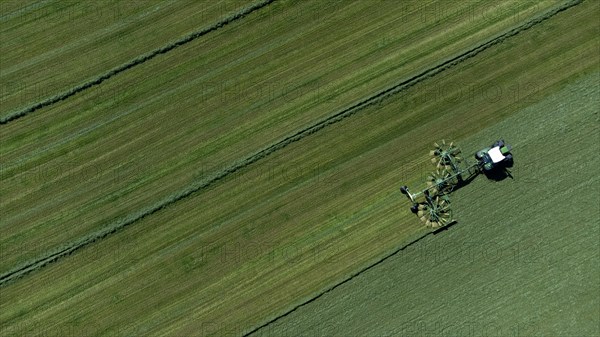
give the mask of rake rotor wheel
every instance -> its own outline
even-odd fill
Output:
[[[454,144],[454,142],[447,143],[443,139],[440,143],[436,142],[433,145],[434,149],[430,151],[431,161],[436,167],[438,169],[450,171],[455,170],[451,163],[458,164],[464,159],[459,155],[461,151],[459,147]]]
[[[451,191],[453,187],[454,181],[450,181],[453,179],[448,179],[452,174],[446,170],[442,169],[436,169],[436,171],[429,174],[426,181],[428,187],[430,187],[430,192],[432,195],[443,194],[447,193]]]
[[[418,205],[417,215],[422,222],[428,227],[435,228],[442,227],[452,222],[453,221],[449,201],[436,195],[436,197],[431,199],[430,198],[431,202],[422,203]]]

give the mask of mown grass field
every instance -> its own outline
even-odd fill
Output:
[[[0,50],[2,67],[0,72],[2,111],[0,119],[57,95],[122,65],[138,57],[179,39],[193,30],[201,30],[230,15],[243,9],[248,1],[180,1],[164,2],[152,0],[148,1],[105,1],[101,3],[94,1],[22,1],[8,0],[0,3]]]
[[[517,163],[512,172],[514,178],[496,182],[480,178],[456,192],[453,201],[459,223],[442,233],[428,236],[373,268],[255,334],[255,336],[558,336],[596,336],[600,333],[599,324],[600,303],[598,296],[600,266],[598,212],[600,180],[597,172],[598,158],[595,154],[600,140],[598,106],[600,71],[576,79],[538,102],[522,109],[515,114],[464,139],[461,143],[464,149],[476,149],[488,140],[490,134],[501,135],[512,142]]]
[[[310,3],[277,2],[267,18],[256,15],[173,51],[162,58],[156,58],[62,103],[37,112],[5,127],[1,135],[3,165],[2,204],[5,224],[0,230],[4,256],[0,265],[3,272],[51,251],[55,251],[121,221],[124,217],[161,202],[192,184],[224,169],[264,147],[401,79],[409,77],[502,31],[531,16],[540,7],[518,2],[488,9],[499,13],[470,19],[472,10],[485,11],[489,4],[457,9],[438,21],[426,19],[431,7],[399,7],[392,2],[383,2],[366,21],[363,12],[372,6],[369,2],[349,3],[315,1]],[[345,22],[354,22],[353,35],[338,29]],[[394,36],[393,43],[381,43],[382,36]],[[317,13],[334,13],[326,17]]]
[[[414,185],[421,181],[429,143],[438,138],[465,140],[465,147],[479,147],[478,131],[512,119],[574,78],[598,69],[597,4],[588,1],[562,12],[418,83],[315,132],[307,132],[248,165],[238,165],[234,171],[195,193],[124,227],[118,227],[122,218],[154,205],[210,175],[219,173],[260,149],[371,94],[418,73],[522,23],[558,4],[547,2],[536,6],[521,2],[488,7],[484,2],[473,3],[444,20],[418,22],[419,16],[385,1],[365,15],[372,3],[332,4],[331,17],[313,19],[323,2],[307,3],[279,2],[271,8],[269,21],[257,14],[128,71],[84,93],[2,126],[2,272],[87,237],[95,239],[57,262],[2,285],[0,309],[3,332],[9,335],[242,335],[307,300],[389,252],[427,232],[409,212],[397,188],[403,182]],[[235,94],[268,83],[295,89],[246,99]],[[480,181],[458,192],[457,208],[480,196],[466,193]],[[98,172],[92,179],[73,180],[89,166]],[[113,234],[94,237],[94,232],[115,225],[120,229]],[[243,89],[215,88],[214,84],[229,81]],[[37,169],[46,172],[41,181],[30,178]],[[470,17],[470,11],[486,11],[491,15]],[[342,22],[353,23],[345,29],[331,30]],[[128,179],[114,179],[117,171]],[[308,314],[298,322],[311,322]]]

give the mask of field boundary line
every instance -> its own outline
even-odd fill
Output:
[[[242,337],[246,337],[255,333],[280,319],[285,317],[296,311],[302,307],[307,305],[313,302],[339,287],[351,281],[362,274],[372,269],[411,246],[416,244],[430,235],[434,234],[440,230],[428,232],[399,247],[379,258],[375,261],[362,268],[358,271],[351,274],[350,276],[318,293],[317,295],[295,306],[291,309],[282,314],[275,317],[243,334]]]
[[[456,65],[507,39],[544,21],[561,12],[582,2],[584,0],[572,0],[540,15],[491,39],[486,42],[396,84],[380,91],[354,104],[318,121],[313,124],[290,135],[277,142],[266,147],[220,171],[208,178],[192,184],[186,188],[172,195],[166,197],[154,204],[127,216],[109,225],[105,228],[92,233],[78,240],[63,246],[38,258],[22,264],[0,275],[0,287],[33,271],[37,270],[90,244],[100,240],[181,200],[190,196],[195,193],[212,185],[234,173],[283,148],[290,144],[357,113],[367,107],[378,103],[389,96],[393,95]]]
[[[53,105],[79,93],[96,86],[109,79],[125,71],[152,59],[159,55],[167,53],[177,48],[195,40],[209,33],[217,30],[252,13],[269,5],[278,0],[265,0],[256,3],[226,17],[218,22],[200,30],[189,34],[173,42],[133,59],[126,63],[114,68],[103,74],[95,78],[68,90],[60,94],[53,96],[24,109],[14,112],[0,118],[0,126],[10,122],[26,116],[42,108]]]

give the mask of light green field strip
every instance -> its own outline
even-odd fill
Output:
[[[1,288],[4,302],[0,304],[0,317],[7,333],[59,335],[65,331],[94,335],[187,335],[203,333],[207,335],[241,334],[281,314],[395,248],[425,233],[417,219],[409,213],[406,200],[397,189],[402,182],[414,187],[421,182],[428,166],[414,167],[427,162],[428,145],[433,138],[461,139],[498,122],[535,101],[577,74],[597,67],[595,27],[586,24],[596,19],[592,10],[584,3],[502,44],[399,95],[291,145],[205,191],[142,220],[138,223],[32,275]],[[501,94],[491,94],[491,88],[500,88]],[[504,60],[511,60],[510,64],[500,67]],[[568,29],[579,22],[578,30]]]
[[[4,117],[60,94],[149,52],[173,42],[185,35],[209,26],[248,5],[251,1],[133,1],[47,1],[34,4],[12,1],[0,4],[2,11],[0,18],[0,81],[3,87],[0,92],[1,116]]]
[[[475,150],[502,136],[513,145],[516,165],[513,170],[514,178],[495,183],[481,177],[451,196],[459,223],[443,234],[425,239],[390,258],[385,262],[251,336],[414,336],[418,335],[453,336],[600,336],[600,305],[598,301],[600,270],[598,211],[600,181],[597,168],[600,163],[597,153],[600,140],[598,106],[600,72],[596,72],[567,86],[539,102],[502,121],[471,136],[460,144],[465,149]]]
[[[476,39],[492,35],[514,23],[514,12],[500,6],[497,25],[488,26],[489,18],[484,16],[465,23],[449,15],[443,31],[437,21],[420,20],[413,12],[387,2],[365,18],[366,3],[353,4],[344,2],[342,7],[323,7],[323,1],[274,4],[273,16],[266,20],[260,14],[223,29],[204,40],[179,49],[164,58],[153,60],[64,103],[6,126],[1,135],[3,167],[0,205],[4,212],[0,234],[3,258],[0,263],[3,271],[85,236],[172,195],[178,191],[306,125],[389,85],[474,44]],[[398,34],[399,42],[378,48],[375,41],[387,31]],[[529,18],[538,7],[525,7],[519,18]],[[339,28],[345,22],[354,22],[352,35]],[[333,14],[321,20],[314,20],[316,12]],[[449,31],[457,35],[452,45],[445,34]],[[329,34],[336,29],[342,37]],[[468,18],[472,10],[462,9]],[[431,11],[427,7],[412,10]],[[421,39],[430,35],[425,45]]]

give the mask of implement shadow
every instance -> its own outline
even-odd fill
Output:
[[[514,179],[509,169],[509,168],[513,166],[513,162],[512,161],[506,164],[501,165],[488,171],[482,171],[483,175],[485,175],[487,179],[498,182],[508,178]],[[480,171],[475,172],[477,173],[473,173],[466,179],[461,179],[452,191],[453,192],[462,188],[470,184],[480,173]],[[433,231],[433,235],[436,235],[448,230],[453,226],[458,223],[456,220],[454,220],[448,224]]]

